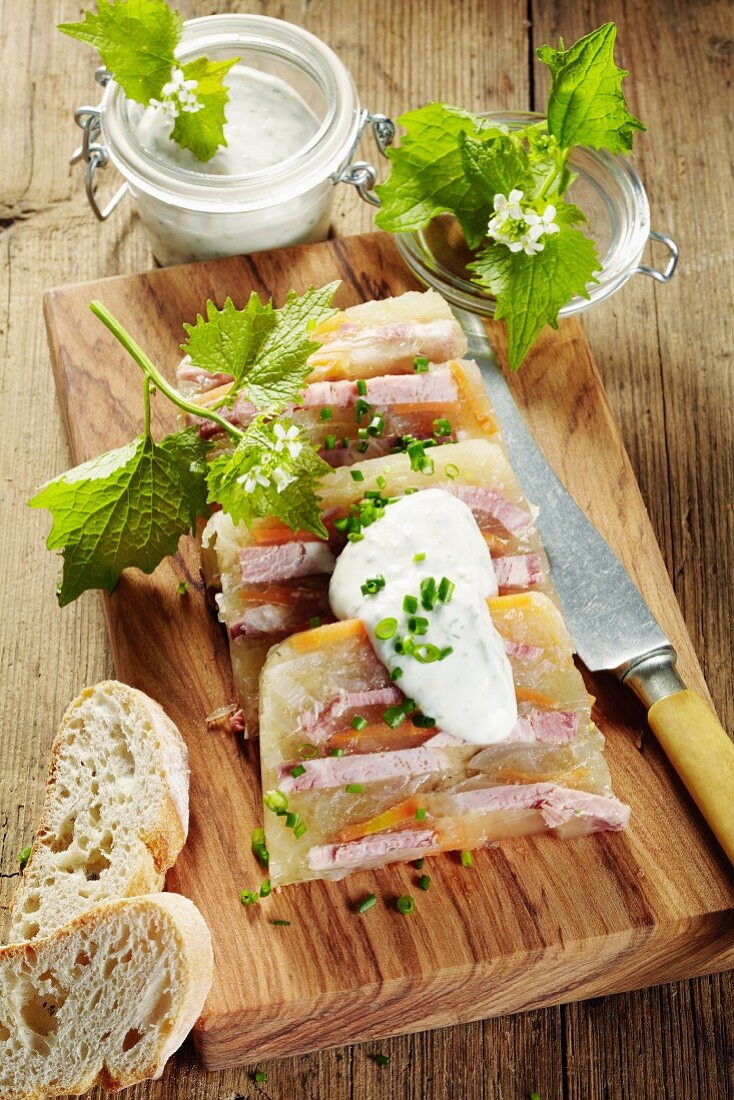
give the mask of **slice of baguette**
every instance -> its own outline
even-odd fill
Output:
[[[172,866],[185,841],[188,828],[188,754],[180,733],[158,704],[139,691],[115,681],[106,681],[84,690],[66,711],[52,748],[48,786],[39,830],[19,888],[11,904],[10,943],[45,935],[98,904],[109,899],[154,893],[163,889],[165,871]]]
[[[211,984],[213,961],[210,933],[194,903],[176,894],[159,894],[104,903],[43,939],[0,947],[0,1100],[28,1100],[82,1093],[97,1083],[113,1091],[160,1075],[168,1058],[180,1045],[199,1014]]]

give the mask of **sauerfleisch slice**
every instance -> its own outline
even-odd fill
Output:
[[[501,594],[527,590],[545,591],[555,599],[545,555],[538,536],[532,508],[525,498],[498,439],[493,436],[428,448],[433,474],[415,467],[408,452],[362,461],[350,469],[338,469],[324,481],[322,491],[325,520],[330,533],[328,544],[302,532],[295,532],[274,520],[257,521],[250,530],[244,524],[234,525],[228,515],[218,511],[210,520],[201,539],[207,580],[215,590],[219,615],[228,632],[235,681],[246,735],[257,734],[259,677],[269,647],[291,634],[333,619],[327,593],[333,565],[347,538],[338,528],[367,492],[390,497],[431,488],[444,488],[469,505],[491,554]],[[355,470],[363,479],[354,481]]]
[[[273,886],[320,878],[339,878],[349,872],[444,851],[475,848],[513,836],[547,832],[563,837],[625,827],[630,810],[614,797],[603,751],[604,739],[591,720],[591,701],[573,661],[572,645],[557,605],[543,592],[495,596],[488,601],[492,622],[503,639],[511,667],[517,700],[517,723],[504,740],[484,747],[448,735],[434,726],[428,728],[414,709],[395,722],[405,698],[377,657],[360,620],[345,620],[298,633],[270,650],[261,676],[260,743],[266,835]]]

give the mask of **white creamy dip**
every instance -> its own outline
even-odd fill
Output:
[[[390,671],[403,669],[396,685],[444,732],[479,745],[502,741],[516,724],[517,710],[512,672],[502,640],[494,626],[485,600],[499,591],[487,546],[468,506],[444,490],[430,489],[406,496],[386,507],[384,516],[364,529],[362,541],[349,542],[337,560],[328,595],[335,615],[341,619],[360,618],[380,659]],[[445,657],[424,663],[412,655],[396,653],[395,643],[409,634],[409,612],[403,609],[405,596],[416,596],[418,605],[415,615],[428,621],[426,634],[413,634],[414,644],[453,650]],[[430,611],[421,604],[421,582],[433,577],[438,592],[443,577],[454,584],[448,603],[436,598]],[[373,578],[385,578],[374,594],[363,594],[362,585]],[[389,632],[391,620],[398,620],[395,634],[388,638],[378,636]],[[435,651],[418,650],[426,656]]]
[[[278,77],[238,64],[232,68],[225,78],[229,93],[224,131],[227,145],[221,147],[208,162],[199,161],[190,150],[182,148],[170,138],[175,122],[167,113],[152,107],[145,110],[137,127],[137,138],[146,149],[160,160],[187,170],[212,175],[241,175],[256,172],[280,163],[304,148],[318,132],[319,123],[313,112],[290,85]]]

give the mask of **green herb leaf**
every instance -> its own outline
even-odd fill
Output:
[[[31,844],[20,851],[17,856],[17,861],[19,866],[19,870],[23,872],[30,858],[32,848]]]
[[[61,551],[65,563],[57,597],[62,607],[90,588],[101,588],[112,593],[124,568],[137,567],[149,574],[165,556],[176,552],[180,536],[194,528],[197,516],[208,517],[205,475],[207,446],[193,427],[167,436],[158,445],[145,435],[124,446],[87,462],[46,483],[28,504],[34,508],[47,508],[53,515],[53,525],[46,544],[49,549]]]
[[[440,103],[430,103],[422,108],[403,114],[397,121],[407,130],[399,146],[388,150],[391,166],[389,178],[375,189],[383,205],[375,219],[380,228],[393,232],[411,231],[423,227],[436,215],[447,212],[452,213],[457,217],[470,247],[475,248],[484,236],[491,206],[487,201],[487,190],[478,191],[474,180],[467,176],[464,148],[467,137],[490,142],[502,135],[502,131],[489,125],[477,116]]]
[[[506,319],[508,334],[508,354],[510,370],[517,370],[539,333],[547,323],[556,329],[560,310],[575,294],[588,298],[587,284],[597,282],[594,274],[601,266],[594,243],[571,224],[579,220],[580,212],[576,207],[559,201],[556,218],[561,231],[545,238],[543,251],[531,256],[522,251],[511,253],[504,244],[490,242],[470,265],[478,280],[496,299],[495,319]]]
[[[307,359],[320,346],[309,338],[309,328],[336,313],[331,303],[340,282],[336,281],[319,288],[310,287],[302,296],[290,291],[282,308],[274,309],[271,302],[263,304],[257,294],[253,293],[244,309],[238,311],[229,297],[220,311],[212,302],[207,302],[207,320],[199,314],[195,325],[184,324],[188,339],[181,347],[195,365],[214,372],[222,371],[232,374],[235,380],[230,395],[230,404],[241,390],[262,411],[273,411],[299,399],[309,372]]]
[[[181,146],[190,150],[202,163],[210,160],[220,146],[226,146],[227,142],[224,136],[225,108],[229,98],[229,91],[223,79],[239,58],[214,62],[205,57],[199,57],[181,66],[185,80],[197,80],[194,94],[198,103],[202,105],[201,109],[192,112],[181,109],[177,116],[170,138]]]
[[[317,488],[322,478],[333,471],[321,458],[306,433],[284,418],[269,421],[259,416],[248,427],[242,439],[233,452],[220,454],[209,464],[207,478],[210,501],[217,501],[236,523],[243,521],[249,526],[256,518],[274,516],[295,531],[308,531],[326,540],[328,533],[323,523]]]
[[[58,24],[59,30],[96,48],[104,64],[128,97],[147,106],[151,98],[158,97],[165,83],[170,80],[171,70],[175,62],[174,52],[181,34],[183,22],[178,12],[172,10],[164,0],[97,0],[97,13],[86,12],[82,22]]]
[[[607,149],[614,154],[630,152],[635,131],[645,130],[643,123],[629,112],[621,86],[622,79],[628,74],[614,63],[613,53],[616,36],[616,25],[608,22],[564,51],[562,40],[557,51],[546,44],[537,51],[537,56],[550,68],[553,80],[547,110],[548,130],[564,148],[581,145]]]

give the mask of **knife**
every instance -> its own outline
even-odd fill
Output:
[[[579,657],[590,671],[609,671],[638,696],[647,709],[649,725],[731,862],[734,864],[734,744],[703,697],[686,688],[676,669],[676,652],[620,561],[569,494],[547,462],[526,425],[495,358],[480,316],[453,308],[469,342],[468,356],[477,362],[500,423],[504,442],[527,499],[539,508],[537,524],[569,631]]]

